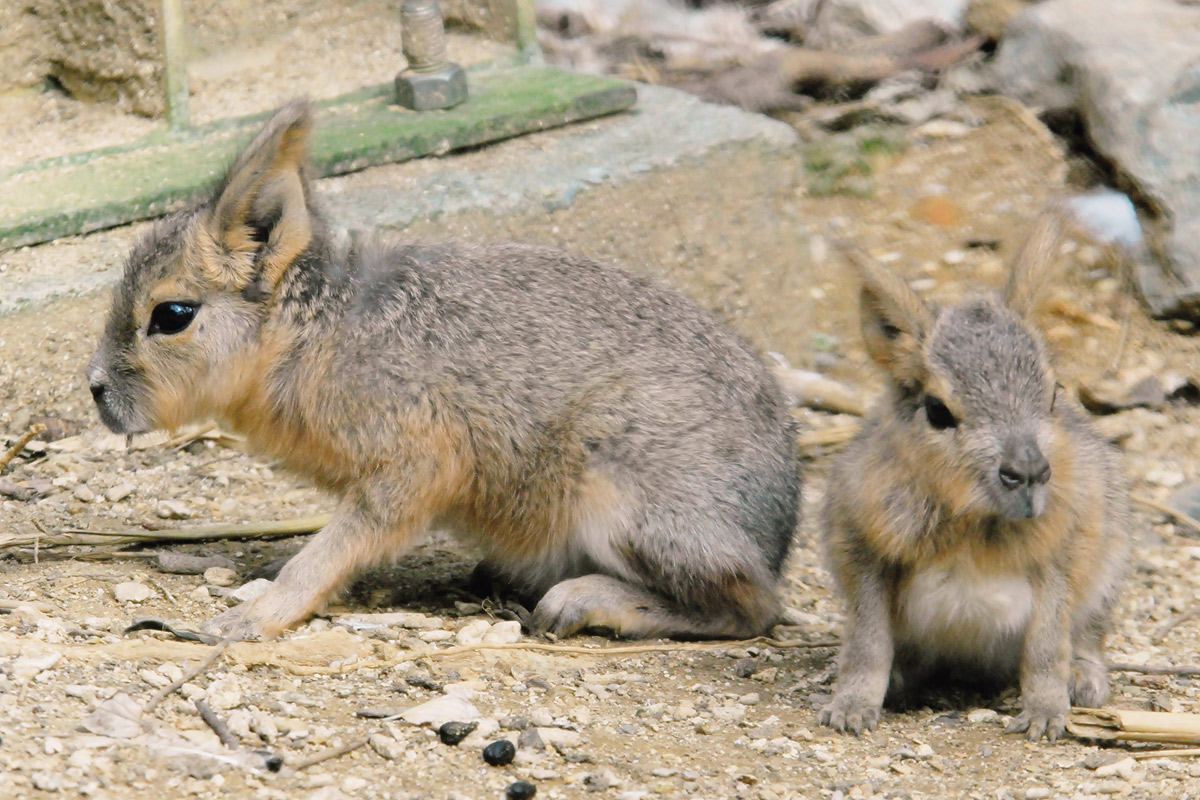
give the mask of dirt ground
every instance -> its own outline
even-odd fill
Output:
[[[517,639],[504,611],[466,589],[473,560],[458,544],[436,537],[393,567],[366,575],[339,605],[278,643],[235,645],[224,660],[145,715],[150,727],[119,739],[79,729],[103,701],[123,692],[142,704],[210,650],[154,633],[121,634],[133,618],[156,617],[192,627],[229,605],[225,595],[264,565],[301,547],[300,538],[61,552],[28,548],[8,552],[0,594],[16,608],[0,617],[0,796],[312,798],[498,798],[516,779],[534,783],[539,797],[856,798],[1200,797],[1200,764],[1181,757],[1122,762],[1125,752],[1073,741],[1033,744],[1001,733],[1017,694],[979,694],[950,688],[930,692],[924,707],[885,714],[879,730],[856,740],[817,727],[812,702],[829,691],[841,614],[817,555],[817,519],[831,447],[808,446],[804,522],[782,588],[789,624],[776,629],[775,638],[817,646],[655,643],[660,652],[602,652],[614,642],[581,636],[566,643],[598,653],[510,649],[449,651],[459,644]],[[811,287],[811,364],[870,393],[878,386],[857,339],[853,293],[829,252],[829,235],[853,240],[907,275],[930,298],[945,301],[1002,280],[1004,265],[1032,215],[1065,182],[1069,167],[1046,132],[999,100],[975,104],[981,126],[946,137],[899,131],[887,147],[865,147],[871,190],[822,197],[811,191],[822,166],[797,179],[794,215],[811,233],[809,254],[825,278]],[[63,301],[50,313],[34,311],[0,317],[0,434],[13,441],[39,416],[48,415],[78,438],[20,458],[0,477],[0,536],[70,528],[154,528],[301,517],[326,511],[330,499],[219,439],[145,440],[129,450],[100,431],[81,373],[101,327],[106,295]],[[1145,375],[1195,375],[1197,341],[1143,316],[1104,251],[1080,239],[1064,249],[1065,270],[1044,320],[1067,389],[1110,378],[1130,387]],[[1180,618],[1196,607],[1200,535],[1137,505],[1135,560],[1109,642],[1113,661],[1185,664],[1196,659],[1200,621]],[[1134,495],[1156,502],[1200,477],[1200,409],[1172,406],[1163,411],[1135,410],[1097,420],[1122,447]],[[1198,678],[1115,672],[1113,706],[1198,712]],[[457,747],[441,743],[432,728],[385,717],[432,700],[468,702],[478,711],[478,729]],[[73,259],[89,252],[89,243],[132,240],[136,227],[28,249],[4,259]],[[233,571],[184,576],[159,570],[157,556],[164,552],[226,557]],[[449,227],[476,238],[523,234],[483,215],[452,220]],[[193,701],[205,700],[228,725],[241,750],[223,750]],[[511,766],[487,766],[480,750],[498,737],[521,744]],[[804,434],[851,426],[853,417],[798,411]],[[257,749],[284,758],[279,773],[248,767]],[[310,766],[303,762],[370,737],[367,745]],[[603,214],[604,187],[596,190],[596,214]],[[202,753],[226,752],[226,764]]]

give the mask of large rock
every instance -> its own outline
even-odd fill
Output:
[[[830,49],[842,49],[855,43],[866,37],[895,32],[914,22],[930,19],[953,31],[962,27],[969,0],[823,0],[805,43],[811,46]]]
[[[1114,164],[1160,217],[1151,236],[1160,265],[1142,263],[1137,279],[1153,313],[1200,317],[1200,6],[1169,0],[1141,0],[1134,10],[1126,0],[1047,0],[1012,20],[996,62],[1002,90],[1028,104],[1050,110],[1074,107],[1080,113],[1094,147]]]

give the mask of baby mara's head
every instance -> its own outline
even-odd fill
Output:
[[[888,374],[891,393],[883,422],[899,432],[906,461],[919,467],[923,484],[938,496],[931,499],[959,513],[1018,521],[1042,515],[1055,488],[1056,463],[1064,451],[1055,417],[1058,392],[1044,342],[1030,318],[1052,262],[1062,214],[1054,208],[1040,217],[1030,238],[1015,259],[1007,286],[1001,295],[977,298],[942,310],[927,305],[902,279],[879,265],[854,257],[861,281],[861,324],[867,352]]]
[[[236,402],[259,368],[260,329],[284,273],[310,245],[317,220],[309,208],[309,189],[303,173],[308,147],[310,113],[305,103],[295,102],[281,109],[237,160],[210,200],[159,222],[133,249],[115,294],[102,340],[87,369],[87,378],[102,421],[114,432],[130,434],[175,427],[193,420],[222,415],[229,403]]]

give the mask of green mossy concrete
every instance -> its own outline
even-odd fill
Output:
[[[313,164],[319,175],[333,175],[428,155],[435,155],[625,110],[637,100],[634,88],[627,83],[540,67],[526,66],[469,72],[469,100],[447,111],[417,113],[390,104],[392,85],[375,87],[319,104],[313,147]],[[45,241],[164,214],[204,194],[269,115],[264,114],[211,124],[182,134],[156,133],[130,145],[93,151],[0,171],[0,250]]]

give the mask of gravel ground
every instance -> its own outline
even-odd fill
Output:
[[[951,687],[931,690],[921,706],[885,714],[879,730],[856,740],[816,727],[812,701],[830,690],[834,650],[827,646],[654,643],[661,651],[592,653],[512,648],[540,641],[521,634],[504,609],[470,595],[465,588],[473,560],[458,544],[435,537],[395,566],[363,577],[340,605],[276,643],[234,645],[222,661],[143,714],[137,708],[210,651],[154,632],[121,635],[134,618],[155,617],[192,626],[228,606],[230,592],[303,543],[298,539],[129,548],[119,553],[21,548],[5,559],[2,597],[18,607],[0,617],[0,797],[397,798],[489,798],[521,779],[537,787],[537,797],[860,798],[1199,797],[1200,763],[1183,758],[1126,759],[1127,752],[1073,741],[1033,744],[1002,734],[1016,691],[980,694]],[[129,450],[99,431],[80,373],[98,333],[107,297],[89,294],[38,312],[0,316],[0,433],[13,441],[38,416],[49,415],[69,439],[20,457],[0,478],[0,537],[67,528],[147,528],[300,517],[328,509],[328,499],[216,437],[166,445],[149,439]],[[980,102],[971,109],[977,128],[905,134],[886,148],[870,148],[870,185],[849,195],[814,196],[812,175],[796,183],[797,216],[813,235],[810,255],[829,278],[812,286],[811,363],[870,392],[878,386],[855,335],[854,300],[824,242],[830,234],[853,240],[902,271],[933,299],[954,299],[980,283],[995,285],[1028,220],[1066,179],[1069,165],[1046,134],[1002,102]],[[1197,340],[1147,318],[1128,300],[1105,252],[1081,240],[1065,248],[1066,271],[1044,320],[1068,390],[1108,379],[1129,387],[1146,375],[1195,374]],[[1114,660],[1184,664],[1196,658],[1200,621],[1179,618],[1196,607],[1198,535],[1138,506],[1136,558],[1109,643]],[[1123,447],[1135,495],[1157,501],[1200,478],[1200,409],[1171,406],[1106,416],[1099,423]],[[790,615],[775,637],[807,643],[829,642],[840,633],[840,612],[815,551],[816,522],[829,450],[808,448],[807,518],[782,587]],[[1195,712],[1200,688],[1196,678],[1116,673],[1113,705]],[[127,229],[33,248],[0,259],[77,260]],[[163,552],[218,558],[216,566],[194,576],[162,571],[158,559]],[[441,223],[485,239],[506,222],[468,215]],[[806,434],[853,424],[853,418],[799,411]],[[198,713],[198,699],[225,722],[239,749],[222,746]],[[433,724],[449,719],[477,725],[457,746],[441,742]],[[513,762],[493,767],[483,760],[484,746],[501,738],[517,744]],[[597,649],[624,644],[577,636],[568,646]],[[95,714],[124,704],[133,725]],[[366,739],[367,745],[306,766],[306,762]],[[269,756],[282,756],[281,771],[263,770]],[[510,649],[471,649],[485,640]],[[839,144],[863,152],[861,140]]]

